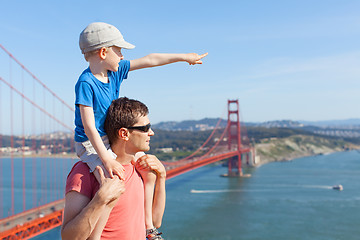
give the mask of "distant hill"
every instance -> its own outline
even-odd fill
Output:
[[[360,130],[360,119],[346,119],[344,120],[337,120],[319,121],[298,121],[301,123],[305,125],[308,125],[322,127],[327,127],[346,128],[359,128]]]
[[[259,123],[250,123],[244,124],[248,126],[253,126],[271,128],[297,128],[302,127],[305,125],[301,123],[296,121],[288,120],[278,120],[274,121],[270,121]]]
[[[247,128],[255,127],[260,128],[265,128],[269,129],[274,128],[281,128],[298,130],[305,131],[315,134],[320,135],[339,137],[346,138],[360,138],[360,119],[349,119],[347,120],[319,121],[312,121],[314,122],[306,121],[280,120],[263,122],[259,123],[247,122],[241,124]],[[206,118],[201,120],[190,120],[178,122],[163,122],[153,125],[153,128],[156,129],[170,131],[205,131],[214,129],[220,118]],[[228,120],[222,119],[220,123],[220,128],[225,128]]]
[[[221,118],[203,118],[205,119],[197,120],[187,120],[179,122],[171,121],[166,122],[162,122],[153,125],[154,130],[155,129],[160,129],[170,131],[201,131],[210,130],[214,129],[220,119]],[[225,128],[227,124],[227,120],[221,119],[220,125],[219,127],[221,128]]]
[[[311,129],[311,127],[324,128],[349,129],[360,129],[360,119],[348,119],[346,120],[340,120],[318,121],[301,121],[285,120],[281,120],[261,122],[246,122],[241,124],[247,126],[261,127],[270,128],[300,128]],[[153,125],[153,129],[158,129],[174,131],[202,131],[214,129],[220,118],[206,118],[199,120],[189,120],[177,122],[174,121],[162,122]],[[220,127],[223,128],[227,125],[227,119],[222,119],[220,123]]]

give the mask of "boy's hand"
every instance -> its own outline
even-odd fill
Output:
[[[108,173],[110,177],[110,178],[114,178],[115,174],[116,175],[122,180],[125,180],[125,170],[123,166],[118,162],[114,159],[111,158],[103,162],[103,164]]]
[[[202,63],[201,59],[208,55],[208,53],[203,54],[201,55],[194,53],[188,53],[186,57],[185,61],[189,63],[189,65],[202,64]]]
[[[162,177],[166,177],[166,172],[165,168],[158,158],[157,157],[153,155],[148,154],[139,158],[136,162],[132,161],[132,163],[135,167],[140,173],[141,175],[145,172],[153,171],[154,172],[159,176]]]

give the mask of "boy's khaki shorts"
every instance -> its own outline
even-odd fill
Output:
[[[88,165],[90,169],[90,172],[93,172],[97,166],[99,166],[103,165],[96,151],[89,140],[88,140],[84,142],[75,142],[75,148],[77,156],[79,157],[81,161],[82,161]],[[115,159],[116,159],[116,155],[112,150],[109,143],[108,137],[106,135],[102,137],[101,137],[106,148],[111,154],[114,158]]]

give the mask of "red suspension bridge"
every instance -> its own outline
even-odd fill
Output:
[[[63,195],[66,177],[72,166],[77,160],[74,154],[73,145],[73,128],[74,109],[50,89],[32,73],[5,48],[0,43],[0,61],[9,63],[8,68],[3,64],[0,69],[0,183],[0,240],[17,239],[28,239],[61,225],[64,204]],[[186,158],[170,162],[164,162],[167,172],[167,178],[171,178],[208,164],[228,159],[228,176],[243,176],[242,163],[253,164],[255,154],[248,137],[245,128],[241,126],[239,104],[237,100],[228,100],[227,122],[226,127],[221,127],[221,118],[208,138],[195,152]]]

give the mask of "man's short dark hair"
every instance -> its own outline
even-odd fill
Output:
[[[124,128],[130,127],[136,124],[138,120],[138,118],[144,116],[148,115],[149,111],[146,105],[139,101],[138,100],[130,99],[126,97],[122,97],[118,99],[113,100],[108,110],[104,125],[105,131],[109,139],[110,144],[115,142],[118,136],[119,129]]]

